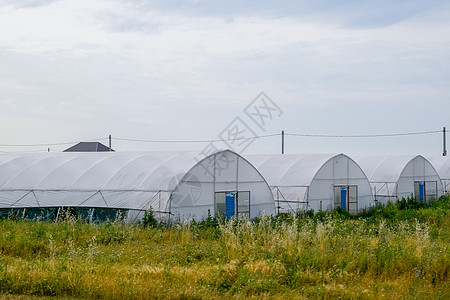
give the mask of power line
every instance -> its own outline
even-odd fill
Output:
[[[424,135],[429,134],[442,133],[442,130],[437,130],[435,131],[414,132],[404,133],[398,133],[380,134],[376,134],[354,135],[340,135],[318,134],[312,134],[290,133],[285,133],[285,135],[291,136],[304,137],[308,137],[329,138],[365,138],[386,137],[404,136],[419,135]]]
[[[399,133],[377,134],[353,135],[341,135],[319,134],[288,133],[280,133],[270,134],[258,136],[244,137],[224,139],[198,140],[144,140],[140,139],[118,138],[113,138],[113,140],[126,141],[134,142],[157,143],[205,143],[212,142],[231,141],[246,140],[264,138],[279,136],[286,135],[284,136],[305,137],[332,138],[365,138],[388,137],[403,136],[420,135],[433,134],[442,132],[440,129],[435,131],[412,132],[404,133]]]
[[[138,142],[151,143],[208,143],[212,142],[231,141],[247,140],[271,137],[272,137],[281,135],[278,133],[275,134],[271,134],[258,136],[244,137],[240,137],[224,139],[199,140],[144,140],[140,139],[118,138],[113,138],[113,140],[122,141]]]
[[[442,130],[436,130],[432,131],[413,132],[401,133],[374,134],[354,135],[342,135],[320,134],[294,133],[288,133],[284,132],[284,136],[301,137],[324,138],[369,138],[390,137],[422,135],[442,133]],[[219,142],[236,141],[245,140],[258,139],[282,136],[282,133],[276,133],[272,134],[246,137],[243,136],[234,138],[222,139],[189,140],[152,140],[148,139],[116,138],[113,137],[112,140],[129,142],[150,143],[206,143]],[[67,145],[72,145],[78,143],[79,141],[74,142],[41,143],[35,144],[0,144],[0,147],[45,147]],[[85,142],[91,142],[108,140],[108,138],[101,138],[97,139],[86,140]]]

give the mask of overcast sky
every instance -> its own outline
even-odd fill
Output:
[[[113,137],[113,148],[119,151],[205,149],[209,143],[149,143],[125,141],[116,138],[147,140],[221,140],[234,131],[246,137],[277,134],[284,130],[288,134],[362,135],[433,131],[449,126],[450,100],[450,5],[448,1],[422,0],[396,1],[387,0],[307,1],[198,1],[48,0],[2,0],[0,6],[0,151],[61,151],[71,145],[13,146],[85,141]],[[286,153],[405,154],[438,155],[442,153],[442,133],[399,137],[361,138],[327,138],[286,136]],[[281,148],[281,136],[254,139],[247,144],[241,142],[231,143],[237,152],[256,153],[279,153]],[[262,92],[268,97],[266,111],[257,97]],[[213,147],[228,148],[224,142],[215,141]],[[263,117],[250,114],[256,106]]]

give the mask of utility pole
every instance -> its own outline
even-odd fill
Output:
[[[281,154],[284,154],[284,131],[283,129],[281,133],[282,139],[282,147]]]
[[[447,155],[446,142],[446,127],[443,127],[443,156],[446,156]]]
[[[111,153],[112,149],[112,139],[110,134],[109,136],[109,150]]]

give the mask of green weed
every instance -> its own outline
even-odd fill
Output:
[[[446,299],[450,297],[450,197],[443,197],[437,201],[417,205],[410,199],[395,204],[377,205],[355,216],[341,210],[330,212],[309,212],[293,215],[281,215],[275,218],[264,217],[252,222],[241,220],[219,220],[210,216],[201,222],[193,221],[175,225],[155,224],[149,214],[145,225],[133,226],[116,223],[91,224],[68,217],[54,222],[33,222],[17,219],[0,219],[0,295],[15,295],[45,297],[94,299],[152,299],[156,298],[193,299],[245,298],[272,299],[280,298],[347,299],[415,299],[419,298]]]

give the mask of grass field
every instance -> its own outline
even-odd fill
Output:
[[[344,212],[319,213],[293,217],[264,218],[253,222],[228,222],[219,224],[213,219],[176,226],[129,226],[111,223],[97,225],[73,221],[55,223],[0,219],[0,299],[39,299],[43,297],[55,297],[65,299],[151,299],[155,298],[180,299],[259,298],[327,299],[450,299],[450,197],[444,197],[439,200],[426,205],[412,201],[405,201],[383,207],[376,207],[357,216],[351,216]]]

